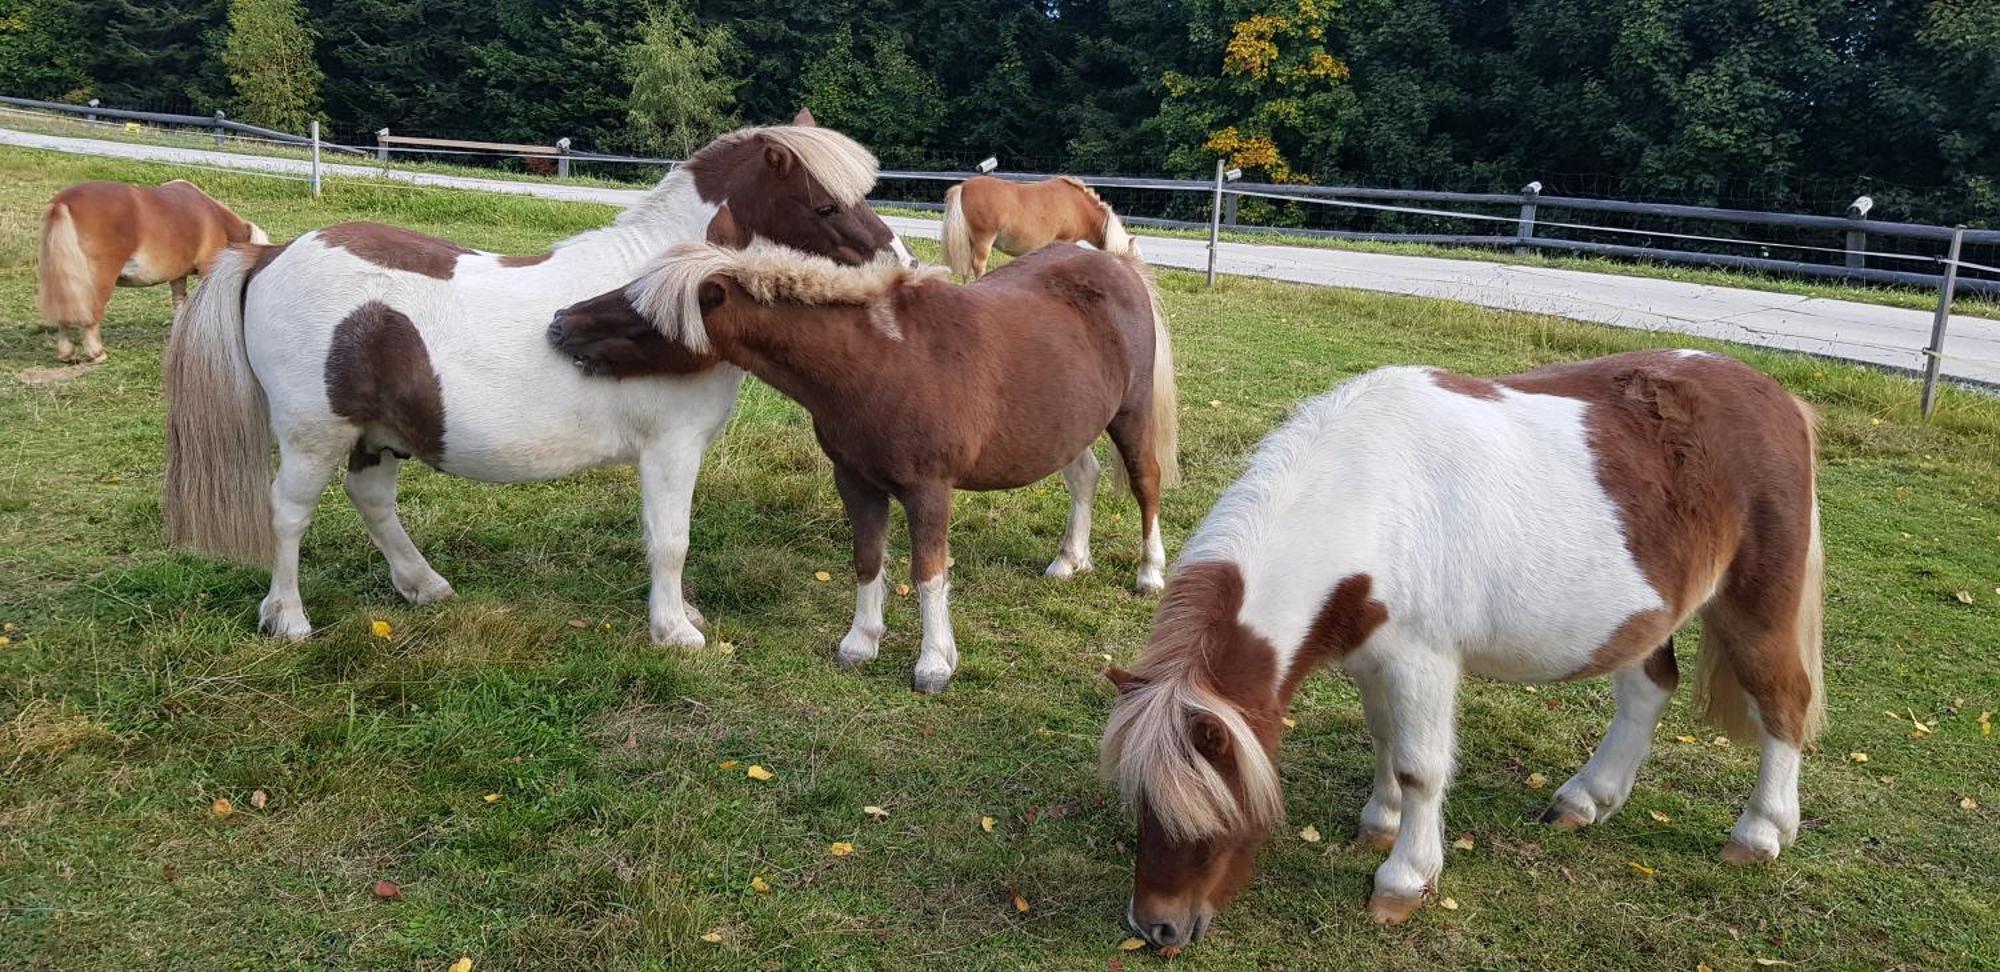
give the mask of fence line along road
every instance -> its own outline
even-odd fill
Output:
[[[1506,310],[1541,313],[1621,327],[1676,332],[1863,363],[1907,373],[1921,373],[1934,315],[1928,311],[1649,278],[1463,260],[1287,246],[1222,242],[1217,249],[1217,267],[1222,273],[1446,299]],[[26,133],[0,128],[0,144],[73,153],[292,176],[308,172],[306,161]],[[642,191],[457,176],[334,163],[321,166],[329,177],[382,179],[419,185],[628,206],[644,195]],[[1943,351],[1943,375],[1960,382],[2000,390],[2000,321],[1954,316]],[[1197,271],[1208,265],[1207,241],[1145,236],[1140,243],[1149,262]],[[930,219],[889,217],[897,233],[936,239],[939,223]]]

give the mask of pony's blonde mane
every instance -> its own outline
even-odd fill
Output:
[[[705,242],[687,242],[673,245],[627,289],[627,298],[638,312],[654,322],[663,335],[701,354],[710,350],[699,303],[699,285],[711,275],[726,275],[753,299],[763,304],[787,303],[808,306],[864,306],[887,296],[904,287],[948,277],[943,267],[909,268],[887,251],[871,263],[849,268],[830,259],[759,239],[739,250]]]
[[[1282,792],[1274,764],[1240,710],[1209,685],[1208,662],[1218,624],[1234,623],[1235,618],[1216,618],[1208,584],[1196,580],[1192,593],[1186,584],[1171,589],[1156,618],[1156,637],[1132,672],[1140,682],[1121,694],[1112,712],[1101,748],[1101,768],[1129,804],[1146,806],[1173,840],[1190,841],[1243,829],[1272,827],[1283,818]],[[1239,801],[1229,782],[1196,747],[1191,730],[1200,715],[1212,717],[1228,735],[1244,798]]]
[[[615,222],[620,224],[651,219],[652,203],[665,200],[671,194],[663,191],[676,181],[689,178],[683,170],[688,164],[726,152],[749,140],[763,138],[790,151],[809,175],[842,206],[859,204],[877,183],[879,167],[876,157],[858,142],[832,129],[813,126],[778,125],[746,127],[720,136],[697,152],[660,182],[645,198],[622,214]]]

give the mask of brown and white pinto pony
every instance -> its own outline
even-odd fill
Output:
[[[1014,256],[1030,253],[1053,242],[1087,242],[1105,252],[1139,254],[1135,243],[1112,208],[1078,178],[1060,175],[1037,183],[1019,183],[982,174],[947,190],[941,237],[946,264],[960,277],[975,278],[985,274],[993,247]]]
[[[596,333],[651,325],[676,345],[741,366],[808,410],[852,525],[858,606],[835,660],[848,667],[876,657],[882,635],[889,498],[899,499],[907,514],[924,632],[912,686],[925,694],[944,690],[958,663],[948,611],[947,534],[953,491],[1020,488],[1060,470],[1072,501],[1065,538],[1046,574],[1060,579],[1088,569],[1091,508],[1100,470],[1091,445],[1108,432],[1141,510],[1144,533],[1137,587],[1150,593],[1163,585],[1164,550],[1158,527],[1159,490],[1178,478],[1176,396],[1168,335],[1151,283],[1137,259],[1060,244],[1036,252],[969,286],[954,286],[941,272],[888,265],[847,270],[823,259],[760,244],[739,252],[714,245],[679,245],[632,285],[567,309],[550,326],[551,339],[568,354],[590,355]]]
[[[283,247],[238,247],[222,255],[170,340],[163,377],[168,405],[165,518],[170,540],[201,550],[271,567],[271,589],[260,608],[260,625],[273,634],[299,640],[311,632],[298,589],[298,547],[325,486],[345,460],[345,486],[402,597],[420,605],[454,593],[415,547],[395,514],[398,462],[413,456],[445,473],[491,482],[542,481],[611,462],[637,465],[652,582],[648,625],[655,643],[701,645],[700,617],[683,598],[681,575],[687,551],[691,498],[702,455],[732,411],[743,372],[652,340],[625,345],[610,378],[586,375],[548,346],[544,332],[557,309],[628,281],[672,243],[702,239],[721,225],[742,236],[777,240],[854,264],[906,250],[864,200],[878,171],[873,154],[833,130],[796,125],[739,130],[704,147],[610,225],[558,243],[551,252],[522,257],[483,253],[400,228],[352,222],[305,234]],[[269,469],[273,439],[280,457],[274,480]]]
[[[1225,492],[1180,558],[1149,643],[1131,671],[1108,671],[1120,692],[1102,744],[1103,766],[1139,813],[1137,859],[1128,922],[1159,947],[1188,943],[1249,879],[1256,850],[1283,814],[1275,757],[1285,712],[1302,679],[1319,666],[1339,666],[1356,681],[1377,760],[1372,795],[1360,815],[1360,841],[1390,851],[1375,875],[1370,909],[1378,922],[1402,922],[1420,903],[1443,867],[1442,805],[1454,763],[1455,692],[1463,674],[1528,684],[1611,675],[1618,709],[1607,734],[1587,763],[1558,791],[1543,820],[1566,830],[1604,821],[1624,804],[1678,680],[1671,635],[1696,614],[1703,624],[1695,691],[1712,723],[1761,747],[1758,782],[1721,855],[1729,864],[1772,860],[1797,835],[1799,759],[1825,721],[1821,671],[1821,551],[1816,500],[1814,415],[1769,377],[1722,355],[1685,351],[1628,353],[1489,380],[1410,366],[1370,372],[1309,403],[1260,446],[1245,475]]]
[[[43,319],[58,330],[57,357],[66,362],[79,360],[69,334],[72,327],[80,333],[83,360],[100,361],[106,357],[99,326],[114,287],[143,287],[169,282],[177,316],[186,298],[186,278],[193,273],[206,273],[215,254],[228,244],[270,242],[261,227],[244,220],[186,180],[172,180],[154,188],[107,181],[86,182],[61,190],[48,204],[43,213],[37,308]]]

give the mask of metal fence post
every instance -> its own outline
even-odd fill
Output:
[[[1522,202],[1517,229],[1517,244],[1514,250],[1516,255],[1526,255],[1531,250],[1538,205],[1538,198],[1543,186],[1539,181],[1532,181],[1522,188]]]
[[[1852,269],[1865,269],[1865,253],[1867,245],[1867,234],[1865,230],[1857,228],[1847,230],[1845,248],[1845,267]],[[1855,199],[1848,208],[1847,213],[1848,218],[1856,220],[1865,220],[1872,209],[1873,201],[1870,196],[1864,195]]]
[[[1238,224],[1238,208],[1240,197],[1237,193],[1229,193],[1224,196],[1223,203],[1222,223],[1234,227]]]
[[[86,122],[94,123],[99,120],[97,116],[94,112],[90,112],[85,115]],[[88,107],[93,108],[100,107],[100,99],[93,98],[88,101]]]
[[[213,116],[216,123],[213,129],[214,144],[218,147],[223,147],[225,138],[225,129],[222,123],[227,119],[224,111],[216,109]]]
[[[556,147],[559,153],[557,161],[557,174],[559,178],[569,178],[571,170],[570,166],[571,162],[570,155],[572,140],[566,136],[557,140]]]
[[[390,133],[390,129],[384,126],[375,133],[378,140],[378,150],[377,155],[378,161],[386,165],[389,160],[389,150],[387,144],[383,141]]]
[[[320,199],[322,190],[321,175],[321,145],[320,122],[315,118],[310,124],[310,136],[312,144],[311,167],[311,191],[315,200]]]
[[[1216,163],[1206,277],[1206,286],[1213,287],[1215,282],[1224,176],[1226,161],[1219,158]]]
[[[1965,227],[1961,225],[1955,227],[1949,250],[1940,290],[1940,298],[1934,321],[1930,342],[1926,350],[1925,376],[1922,392],[1921,408],[1923,417],[1928,420],[1935,409],[1936,387],[1941,369],[1944,341],[1954,295]]]

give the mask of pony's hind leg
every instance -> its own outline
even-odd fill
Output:
[[[1093,566],[1089,552],[1092,508],[1102,469],[1091,448],[1086,447],[1078,456],[1062,469],[1061,473],[1071,502],[1066,531],[1058,554],[1045,571],[1047,577],[1062,579],[1091,570]]]
[[[1159,526],[1161,470],[1149,447],[1151,432],[1147,418],[1150,407],[1122,412],[1114,418],[1107,431],[1113,441],[1126,474],[1127,481],[1140,509],[1142,528],[1142,556],[1137,574],[1136,589],[1143,593],[1157,593],[1164,589],[1165,552]]]
[[[698,647],[706,642],[697,625],[702,618],[684,598],[682,576],[688,549],[692,497],[705,441],[687,447],[659,446],[643,452],[639,464],[645,533],[651,570],[651,588],[649,598],[649,628],[653,643]]]
[[[353,444],[328,438],[288,435],[279,442],[280,464],[271,486],[272,523],[275,541],[271,567],[271,587],[259,610],[260,627],[270,634],[296,641],[305,639],[311,631],[298,588],[299,547],[322,493],[332,477],[341,456]]]
[[[185,275],[169,281],[172,301],[172,310],[173,320],[177,321],[187,302],[187,278]]]
[[[1612,675],[1616,709],[1610,728],[1587,763],[1555,793],[1554,800],[1541,819],[1561,830],[1571,830],[1609,819],[1627,801],[1639,768],[1650,753],[1652,736],[1679,683],[1671,637],[1649,656],[1643,665],[1627,667]]]
[[[70,337],[70,325],[58,323],[54,325],[57,333],[56,354],[59,361],[66,364],[75,362],[76,358],[75,347]]]
[[[1727,696],[1734,694],[1748,727],[1714,719],[1737,731],[1747,728],[1759,745],[1761,758],[1755,787],[1720,856],[1728,864],[1754,864],[1774,859],[1795,840],[1801,817],[1797,784],[1813,692],[1809,672],[1799,657],[1798,639],[1791,625],[1762,623],[1724,604],[1703,612],[1703,653],[1720,652],[1721,659],[1704,658],[1702,667],[1711,704],[1710,715],[1731,703]]]
[[[393,586],[407,602],[422,605],[447,599],[454,593],[450,584],[435,571],[413,544],[396,513],[398,459],[392,452],[354,453],[344,484],[346,492],[359,513],[370,537],[388,561]]]
[[[913,690],[925,694],[936,694],[946,688],[958,665],[958,655],[948,607],[948,535],[952,496],[949,484],[929,483],[908,490],[900,497],[907,515],[912,547],[912,573],[917,588],[922,626],[922,645],[913,676]]]
[[[886,590],[885,562],[888,521],[888,496],[844,467],[835,466],[835,481],[853,530],[853,560],[857,583],[856,608],[850,629],[840,643],[834,659],[841,667],[850,667],[871,660],[877,656],[886,629],[883,615]]]
[[[1394,769],[1394,725],[1382,679],[1373,670],[1363,669],[1353,674],[1361,697],[1364,719],[1371,741],[1376,763],[1370,799],[1362,810],[1357,837],[1357,844],[1379,851],[1391,850],[1400,830],[1402,794]]]
[[[1377,922],[1394,924],[1405,920],[1419,906],[1442,869],[1444,859],[1442,809],[1451,774],[1455,744],[1454,707],[1460,672],[1457,660],[1414,643],[1378,637],[1350,669],[1374,666],[1392,727],[1390,734],[1390,755],[1402,802],[1398,832],[1388,857],[1376,871],[1369,909]]]

